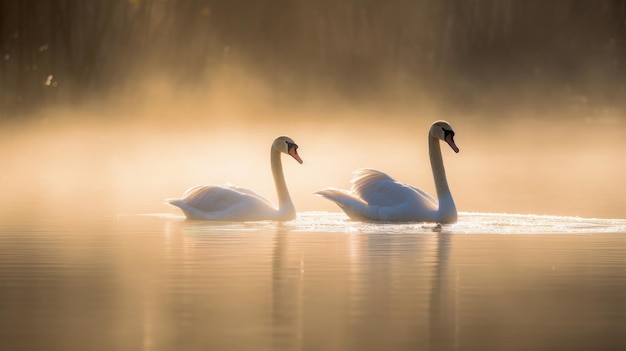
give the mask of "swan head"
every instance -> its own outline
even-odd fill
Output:
[[[430,136],[434,137],[446,142],[452,149],[455,153],[459,153],[459,149],[456,145],[454,141],[454,137],[455,133],[453,129],[448,122],[441,120],[434,122],[431,126],[429,133]]]
[[[286,136],[280,136],[274,140],[272,145],[272,149],[287,154],[291,156],[298,162],[302,164],[303,162],[297,152],[298,146],[290,137]]]

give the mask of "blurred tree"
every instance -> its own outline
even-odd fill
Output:
[[[582,95],[589,99],[611,104],[624,104],[626,61],[626,2],[615,0],[559,0],[546,3],[505,0],[399,0],[387,1],[365,0],[281,0],[263,1],[203,0],[42,0],[0,0],[0,118],[12,111],[21,111],[59,102],[78,102],[126,87],[130,91],[155,71],[166,74],[180,85],[201,84],[229,58],[253,69],[275,89],[291,92],[328,84],[348,98],[383,90],[388,77],[402,77],[453,104],[477,99],[482,91],[504,91],[511,97],[558,94]]]

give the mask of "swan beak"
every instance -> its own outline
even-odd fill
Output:
[[[454,151],[456,153],[460,152],[459,151],[459,149],[456,145],[453,139],[453,135],[452,134],[448,134],[445,136],[445,140],[448,144]]]
[[[297,161],[301,164],[303,163],[302,159],[300,157],[297,152],[297,148],[295,146],[291,146],[288,151],[289,155],[290,155]]]

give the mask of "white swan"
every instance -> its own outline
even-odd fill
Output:
[[[180,199],[167,199],[166,202],[181,209],[187,218],[192,219],[214,220],[219,221],[252,221],[267,220],[288,221],[296,218],[296,211],[291,199],[286,185],[281,162],[281,153],[288,154],[301,164],[303,163],[297,152],[298,147],[292,139],[286,136],[280,136],[274,140],[271,149],[271,167],[278,198],[278,208],[270,201],[249,189],[230,185],[224,186],[196,186],[186,191]]]
[[[457,219],[457,210],[447,182],[440,147],[439,140],[444,140],[457,154],[459,150],[453,139],[455,134],[451,126],[446,121],[436,121],[431,126],[428,139],[431,168],[433,173],[439,203],[431,196],[425,192],[413,186],[397,182],[386,174],[375,169],[363,169],[355,171],[351,181],[352,186],[350,191],[334,189],[327,189],[315,193],[334,202],[352,219],[359,220],[399,222],[421,222],[454,223]]]

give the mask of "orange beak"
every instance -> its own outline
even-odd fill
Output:
[[[459,149],[456,145],[453,139],[453,138],[452,134],[448,134],[447,136],[446,134],[445,140],[448,144],[454,151],[456,153],[460,152],[459,151]]]
[[[297,161],[301,164],[303,163],[303,162],[299,155],[298,155],[296,147],[290,147],[288,151],[289,155],[290,155]]]

